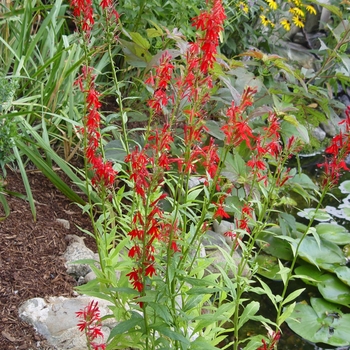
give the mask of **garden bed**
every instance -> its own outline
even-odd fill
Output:
[[[85,243],[92,249],[94,243],[87,236],[82,234],[76,225],[89,229],[89,218],[82,216],[81,211],[75,204],[71,203],[41,174],[36,171],[28,174],[31,187],[36,204],[37,214],[37,221],[34,223],[28,203],[21,199],[11,196],[7,197],[11,211],[10,216],[0,223],[0,314],[2,325],[2,329],[0,333],[0,349],[6,350],[17,349],[50,349],[32,328],[18,318],[18,308],[20,304],[29,299],[35,297],[62,296],[72,296],[75,280],[67,274],[63,262],[60,257],[64,252],[68,243],[65,237],[69,234],[74,234],[86,237]],[[24,194],[25,192],[20,174],[8,172],[6,189]],[[70,224],[70,229],[65,228],[57,219],[67,220]]]

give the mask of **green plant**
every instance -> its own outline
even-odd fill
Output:
[[[69,33],[64,16],[67,6],[56,0],[52,5],[46,5],[40,1],[13,1],[8,8],[1,4],[1,17],[4,35],[0,37],[1,61],[1,73],[3,77],[1,81],[2,91],[6,91],[4,82],[8,82],[6,86],[11,86],[11,97],[6,105],[6,127],[2,128],[2,132],[7,134],[1,139],[8,147],[11,143],[12,151],[7,153],[7,157],[1,159],[3,170],[8,163],[17,164],[22,176],[33,215],[35,220],[35,207],[26,173],[26,167],[29,161],[33,163],[69,198],[80,203],[84,202],[57,174],[53,168],[55,163],[75,182],[79,182],[79,178],[71,169],[67,162],[77,153],[78,147],[77,130],[82,125],[78,115],[75,111],[78,102],[73,96],[72,92],[74,79],[81,61],[81,52],[78,46],[73,44],[73,36]],[[10,135],[14,127],[16,132]]]
[[[236,90],[228,74],[217,65],[215,56],[224,17],[221,1],[214,1],[210,11],[204,11],[192,21],[198,32],[198,40],[191,43],[175,37],[178,50],[174,56],[165,50],[159,54],[156,66],[147,76],[146,83],[152,96],[146,101],[149,108],[146,125],[133,130],[128,129],[129,110],[124,107],[121,89],[125,84],[118,79],[108,34],[109,13],[118,18],[108,1],[100,4],[102,26],[107,32],[106,49],[110,62],[112,80],[117,99],[120,125],[102,126],[107,118],[102,117],[96,70],[91,65],[95,58],[90,55],[90,39],[94,24],[85,14],[95,12],[90,3],[78,8],[77,2],[72,3],[81,32],[85,57],[82,72],[77,82],[84,97],[84,138],[86,193],[97,191],[101,200],[98,204],[92,198],[82,209],[92,217],[93,232],[89,233],[97,242],[99,257],[99,269],[95,261],[87,260],[98,278],[77,290],[110,301],[113,315],[120,323],[112,330],[106,349],[124,348],[128,346],[144,349],[172,348],[181,349],[216,349],[222,341],[225,348],[270,349],[277,346],[281,325],[290,317],[303,288],[287,294],[288,283],[295,277],[294,267],[308,241],[314,214],[308,227],[298,227],[301,233],[293,237],[276,233],[278,223],[286,233],[295,224],[280,208],[297,206],[289,194],[293,191],[309,201],[320,195],[316,215],[328,190],[335,184],[344,165],[343,160],[349,151],[349,119],[345,135],[339,136],[327,150],[331,157],[323,163],[327,174],[319,194],[317,186],[305,175],[289,167],[289,159],[298,153],[309,140],[307,129],[295,118],[287,114],[295,105],[284,105],[277,99],[274,108],[253,106],[257,88],[249,86]],[[287,266],[277,259],[277,272],[284,284],[282,295],[274,295],[268,285],[257,276],[261,252],[270,241],[269,235],[276,236],[286,244],[285,253],[290,255],[291,265]],[[226,218],[232,219],[233,223],[222,238],[227,241],[223,248],[215,247],[224,259],[223,264],[216,264],[208,252],[208,227]],[[259,315],[259,303],[245,298],[246,293],[267,295],[276,309],[276,322]],[[240,330],[248,320],[258,321],[268,329],[269,336],[241,337]],[[278,58],[271,56],[264,60],[290,73],[291,69]],[[106,129],[119,137],[106,145],[103,136]],[[133,41],[136,54],[136,46],[147,45],[140,36],[134,35]],[[228,332],[234,333],[234,340],[225,342]],[[214,86],[214,79],[223,81],[222,85]],[[242,252],[237,262],[235,250]]]

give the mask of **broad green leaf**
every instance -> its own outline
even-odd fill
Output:
[[[320,246],[314,237],[306,236],[303,240],[299,248],[299,255],[305,260],[316,266],[325,267],[329,264],[345,264],[346,261],[341,249],[335,244],[331,242],[324,240],[320,240]],[[298,240],[296,240],[295,243],[296,245]]]
[[[333,218],[325,210],[321,209],[316,210],[315,208],[307,208],[303,210],[298,212],[297,215],[301,217],[305,218],[309,220],[314,220],[322,222],[327,221],[329,221]]]
[[[198,337],[192,342],[191,340],[191,345],[190,349],[193,350],[217,350],[218,348],[210,344],[207,339],[206,339],[202,337]]]
[[[142,48],[146,50],[148,50],[150,48],[150,44],[148,40],[142,37],[142,35],[136,32],[131,32],[130,35],[134,43],[141,47]]]
[[[330,274],[326,274],[321,277],[321,282],[317,285],[318,289],[323,297],[325,299],[331,302],[342,305],[350,306],[350,287],[339,280],[336,276]]]
[[[167,306],[161,303],[149,302],[148,305],[149,306],[154,310],[155,315],[159,317],[169,325],[171,323],[172,319],[171,315]]]
[[[259,234],[258,239],[260,245],[265,252],[280,259],[287,260],[293,260],[293,255],[290,243],[284,239],[283,239],[281,231],[279,228],[273,228],[268,231],[264,231]]]
[[[339,245],[343,245],[350,244],[350,234],[348,230],[344,227],[340,225],[333,223],[321,223],[316,226],[316,230],[322,239],[327,240],[334,243]]]
[[[260,254],[255,258],[254,263],[258,264],[258,268],[257,272],[261,275],[272,280],[281,280],[281,276],[278,274],[280,270],[279,267],[277,258],[273,256],[264,254]]]
[[[207,120],[206,122],[206,126],[208,129],[208,134],[214,137],[219,140],[224,140],[225,136],[223,132],[221,131],[220,126],[217,121],[211,120]]]
[[[304,283],[318,287],[317,286],[318,284],[321,280],[321,276],[326,272],[324,272],[313,265],[305,263],[304,264],[296,268],[295,271],[297,277],[303,280]]]
[[[349,286],[350,286],[350,268],[346,266],[342,266],[338,267],[333,271],[341,281]]]
[[[350,194],[350,180],[345,180],[347,181],[343,181],[339,186],[340,191],[345,194]]]
[[[294,310],[291,315],[286,321],[289,327],[300,336],[309,341],[315,343],[323,343],[335,346],[347,346],[350,342],[350,334],[349,330],[350,326],[350,314],[342,314],[339,307],[336,305],[319,298],[311,298],[311,305],[306,304],[305,302],[299,303],[295,306]]]

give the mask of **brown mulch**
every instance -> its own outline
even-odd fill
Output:
[[[68,200],[39,172],[29,172],[28,175],[34,198],[36,202],[37,219],[34,223],[28,202],[12,196],[6,196],[11,210],[10,216],[0,223],[0,350],[24,349],[50,349],[32,327],[19,319],[18,314],[18,308],[24,301],[35,297],[62,296],[73,296],[73,287],[77,284],[74,279],[66,274],[64,264],[60,257],[64,252],[68,243],[65,237],[69,234],[74,234],[86,237],[85,242],[87,246],[95,250],[93,240],[80,232],[76,225],[86,229],[90,229],[90,222],[88,217],[83,216],[80,208]],[[20,174],[14,173],[9,171],[6,178],[6,190],[25,194],[24,188]],[[65,228],[57,219],[64,219],[69,221],[70,229]],[[3,208],[0,204],[0,216],[4,216]]]

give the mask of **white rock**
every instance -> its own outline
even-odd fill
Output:
[[[65,219],[60,219],[58,218],[55,220],[65,228],[68,230],[70,229],[70,223],[69,221]]]
[[[234,231],[235,229],[235,224],[231,222],[225,220],[221,220],[220,224],[219,222],[215,220],[213,223],[213,227],[215,232],[220,234],[223,235],[227,232],[230,231]]]
[[[84,296],[80,296],[76,298],[51,297],[47,300],[40,298],[31,299],[22,304],[19,309],[19,314],[20,318],[34,327],[38,333],[42,335],[53,348],[59,350],[87,350],[85,335],[80,332],[77,326],[79,320],[76,316],[76,312],[83,309],[93,300],[98,302],[101,317],[112,313],[108,307],[109,303],[102,299],[95,298]],[[102,322],[102,331],[106,342],[112,328],[117,324],[112,318]]]

